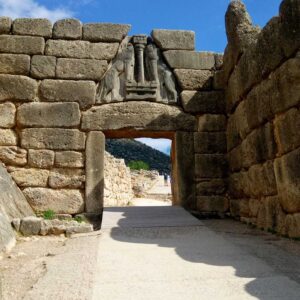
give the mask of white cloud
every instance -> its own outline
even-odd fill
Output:
[[[65,7],[61,7],[54,9],[49,9],[45,6],[41,5],[35,0],[0,0],[0,16],[7,16],[13,18],[13,19],[21,17],[45,18],[47,18],[53,22],[59,19],[70,17],[73,15],[72,11]]]
[[[171,140],[167,139],[160,139],[142,138],[135,139],[153,148],[165,153],[169,155],[171,153],[169,152],[171,145]]]

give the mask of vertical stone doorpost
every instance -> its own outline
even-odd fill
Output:
[[[105,136],[102,132],[98,131],[92,131],[88,133],[86,145],[86,187],[85,191],[86,195],[86,207],[85,209],[87,213],[102,213],[103,209],[104,191],[104,165],[105,143]]]

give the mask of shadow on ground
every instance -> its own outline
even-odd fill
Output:
[[[257,230],[232,220],[214,220],[200,221],[179,207],[166,207],[134,207],[105,208],[102,228],[110,229],[110,234],[112,238],[118,241],[129,243],[156,244],[160,247],[173,248],[179,257],[190,262],[222,267],[227,266],[234,268],[235,272],[235,277],[253,279],[244,285],[245,291],[250,295],[262,300],[285,299],[299,299],[300,291],[300,273],[299,244]],[[285,246],[291,242],[290,248]]]

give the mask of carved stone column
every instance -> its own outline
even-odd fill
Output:
[[[133,42],[135,46],[136,55],[137,59],[137,79],[139,84],[144,84],[145,82],[144,62],[144,50],[147,44],[147,36],[143,35],[138,35],[133,37]]]

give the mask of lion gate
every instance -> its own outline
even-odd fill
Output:
[[[300,55],[299,1],[283,0],[279,9],[279,16],[275,17],[262,29],[254,27],[242,1],[231,1],[226,14],[226,28],[228,43],[223,55],[209,52],[195,52],[194,33],[190,31],[153,30],[150,38],[144,35],[128,36],[130,25],[98,23],[82,25],[77,19],[58,20],[53,26],[47,19],[18,19],[0,18],[0,159],[36,212],[51,209],[56,212],[74,214],[84,212],[99,213],[102,209],[103,185],[103,158],[105,138],[165,137],[173,140],[172,158],[174,177],[176,181],[174,192],[175,203],[190,210],[219,215],[228,212],[232,216],[262,228],[293,237],[300,236],[300,188],[299,177],[300,143],[299,133]]]
[[[67,19],[56,22],[53,27],[47,19],[17,19],[11,25],[11,20],[2,17],[0,41],[0,112],[6,116],[1,119],[0,156],[14,180],[23,191],[32,207],[37,211],[51,209],[57,212],[74,214],[83,212],[98,213],[102,211],[103,185],[103,159],[105,138],[140,137],[168,138],[173,140],[172,160],[175,185],[173,191],[174,202],[191,210],[223,212],[228,209],[223,178],[226,174],[226,143],[225,134],[226,126],[224,93],[218,82],[213,80],[215,70],[221,67],[222,55],[194,51],[194,33],[190,31],[154,30],[151,37],[145,35],[127,36],[130,26],[115,24],[82,24],[76,19]]]

